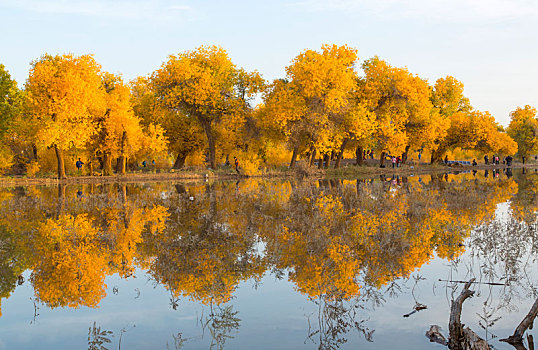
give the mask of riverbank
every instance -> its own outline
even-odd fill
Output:
[[[248,176],[240,175],[230,168],[221,168],[214,170],[199,168],[190,168],[179,170],[166,170],[160,169],[150,172],[142,172],[128,173],[124,175],[100,176],[90,176],[74,174],[65,179],[58,179],[52,176],[48,177],[28,177],[24,176],[0,177],[0,187],[70,184],[129,183],[144,182],[159,182],[193,180],[232,180],[249,177],[254,178],[302,178],[306,177],[315,179],[332,178],[345,178],[370,177],[382,175],[408,176],[422,174],[456,172],[479,170],[505,169],[507,165],[483,165],[471,166],[431,164],[404,164],[398,168],[392,168],[390,163],[387,168],[380,168],[377,161],[372,161],[360,166],[348,164],[337,169],[330,168],[326,169],[319,169],[315,167],[297,166],[294,170],[285,167],[263,171],[260,175]],[[517,163],[511,166],[512,169],[523,168],[533,169],[538,167],[538,163],[523,164]]]

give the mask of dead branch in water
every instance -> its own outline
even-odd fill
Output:
[[[403,317],[407,317],[406,318],[417,312],[422,310],[427,309],[427,306],[419,303],[417,302],[413,308],[413,309],[414,310],[407,314],[404,314]]]
[[[443,334],[441,334],[439,325],[431,325],[429,330],[427,331],[425,335],[430,339],[430,342],[435,342],[445,346],[447,345],[447,341]]]
[[[507,286],[507,284],[506,283],[490,282],[476,282],[476,281],[472,283],[480,284],[496,286]],[[438,279],[438,281],[443,282],[455,283],[459,283],[463,284],[468,283],[467,281],[453,280],[448,280]]]
[[[515,330],[514,334],[509,337],[505,339],[501,339],[501,341],[507,342],[513,345],[517,344],[522,343],[524,334],[527,329],[533,329],[533,320],[537,317],[538,313],[538,299],[536,299],[528,314],[524,318]]]
[[[469,288],[475,280],[475,278],[473,278],[465,284],[464,288],[459,296],[452,302],[449,326],[449,338],[448,347],[453,350],[479,350],[490,349],[490,348],[486,341],[481,338],[468,327],[464,329],[460,320],[461,316],[463,302],[468,298],[474,296],[474,291],[469,290]]]

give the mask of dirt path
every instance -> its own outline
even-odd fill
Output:
[[[0,187],[71,184],[129,183],[146,182],[160,182],[192,180],[198,181],[207,179],[218,180],[232,180],[245,178],[234,173],[215,173],[211,172],[203,173],[203,170],[189,172],[185,171],[175,172],[147,173],[133,173],[125,175],[101,176],[74,176],[61,180],[51,177],[42,178],[14,177],[0,177]],[[323,178],[343,177],[347,178],[368,177],[383,175],[394,175],[405,176],[421,174],[440,173],[467,172],[474,170],[481,171],[507,168],[503,165],[450,166],[422,164],[416,165],[404,165],[398,169],[390,166],[386,168],[380,168],[376,165],[370,164],[361,167],[349,166],[337,169],[325,169],[309,168],[305,171],[297,170],[276,171],[252,177],[259,178],[298,178],[306,176],[316,179]],[[510,168],[515,169],[522,168],[531,169],[538,169],[538,163],[522,164],[517,163]]]

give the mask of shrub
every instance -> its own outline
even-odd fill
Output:
[[[38,162],[34,160],[33,160],[27,164],[26,167],[26,175],[30,177],[35,177],[37,173],[38,174],[40,170],[40,166]]]
[[[239,168],[240,174],[250,176],[254,175],[258,175],[260,172],[259,168],[262,162],[261,158],[256,154],[248,152],[241,151],[237,151],[235,155],[239,161]],[[233,155],[231,161],[233,166]]]

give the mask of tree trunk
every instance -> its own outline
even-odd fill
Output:
[[[212,228],[214,227],[217,213],[217,200],[215,190],[215,183],[211,183],[213,184],[207,184],[206,187],[206,194],[208,195],[209,199],[209,208],[208,227]]]
[[[56,145],[54,145],[55,150],[57,158],[58,172],[58,179],[64,179],[68,177],[66,177],[64,160],[63,151]]]
[[[330,158],[331,156],[327,153],[326,153],[323,158],[323,164],[324,162],[323,166],[326,170],[327,167],[328,169],[330,164],[331,158]]]
[[[364,151],[364,150],[362,146],[357,146],[356,153],[356,165],[363,165],[364,157],[363,159]]]
[[[290,163],[290,168],[294,168],[296,163],[296,160],[298,152],[298,145],[295,145],[293,149],[292,157]]]
[[[380,160],[380,166],[381,168],[384,164],[384,163],[386,152],[382,151],[381,153]]]
[[[93,162],[90,160],[88,164],[88,169],[90,177],[91,176],[93,176]]]
[[[104,153],[103,156],[103,176],[108,176],[112,175],[112,160],[110,154],[106,153]]]
[[[58,186],[58,197],[57,218],[61,215],[64,210],[65,205],[66,191],[66,185],[61,183],[59,183]]]
[[[404,164],[406,164],[408,156],[408,152],[410,148],[409,144],[408,146],[406,146],[404,153],[402,155],[402,159],[401,163]]]
[[[179,169],[183,168],[185,164],[186,156],[184,153],[178,153],[178,155],[175,162],[173,166],[173,169]]]
[[[119,157],[118,162],[118,170],[117,172],[122,175],[125,175],[126,173],[126,159],[123,155]]]
[[[37,148],[35,144],[32,144],[32,149],[34,160],[36,160],[37,162],[38,158]]]
[[[125,175],[126,171],[126,163],[125,150],[125,146],[127,135],[126,131],[124,130],[122,134],[121,145],[120,149],[121,151],[120,155],[119,160],[118,172],[122,175]]]
[[[323,163],[323,155],[320,154],[320,157],[318,161],[318,169],[322,169]]]
[[[340,150],[337,156],[334,167],[336,169],[340,167],[340,163],[343,156],[344,151],[346,146],[348,142],[348,139],[344,139],[344,140],[340,148]]]
[[[315,148],[312,148],[311,157],[310,156],[309,166],[313,166],[314,164],[315,157],[317,152]]]
[[[440,159],[440,154],[441,156],[444,152],[445,151],[436,150],[432,150],[431,155],[431,164],[433,164],[439,161]]]
[[[127,202],[127,191],[125,183],[119,185],[119,190],[121,202],[124,207]]]
[[[198,120],[199,120],[203,128],[206,135],[208,142],[209,152],[209,156],[210,168],[215,170],[216,166],[216,155],[215,142],[214,137],[212,133],[212,128],[211,121],[206,119],[201,116],[198,116]]]

